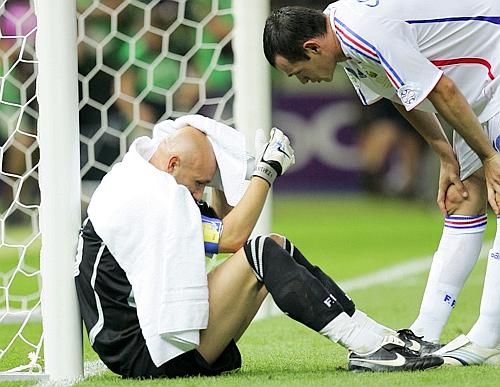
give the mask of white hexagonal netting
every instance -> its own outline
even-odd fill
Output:
[[[138,136],[151,133],[154,123],[161,119],[174,118],[187,113],[202,113],[233,125],[232,105],[234,94],[231,77],[233,62],[231,44],[233,25],[231,0],[76,0],[77,6],[81,172],[83,192],[82,201],[84,209],[95,186],[113,164],[121,159],[130,143]],[[40,251],[38,167],[39,157],[36,123],[38,114],[36,88],[37,65],[35,45],[36,23],[33,0],[0,0],[0,330],[0,372],[15,371],[43,372],[42,350],[43,332],[40,316]]]

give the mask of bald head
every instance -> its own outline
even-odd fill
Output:
[[[192,127],[188,126],[178,130],[165,138],[151,158],[150,161],[155,167],[170,174],[176,179],[177,183],[186,186],[196,200],[200,201],[204,189],[207,183],[211,181],[215,173],[217,165],[215,155],[210,142],[204,133]]]

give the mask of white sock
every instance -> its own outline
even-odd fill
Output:
[[[395,335],[397,332],[379,323],[368,316],[365,313],[358,309],[357,308],[351,318],[358,323],[358,325],[364,328],[368,329],[377,334],[382,336],[391,335]]]
[[[452,215],[445,218],[445,223],[441,240],[433,259],[419,314],[411,328],[416,335],[423,336],[426,341],[438,342],[443,328],[446,323],[466,280],[477,261],[481,247],[483,234],[486,227],[487,215],[473,216]]]
[[[349,349],[357,353],[362,354],[376,350],[380,345],[382,343],[383,337],[368,329],[362,327],[346,313],[344,312],[335,318],[319,332],[334,342],[336,342]]]
[[[488,255],[488,260],[481,302],[480,313],[478,320],[472,328],[468,335],[469,339],[476,344],[488,348],[495,348],[500,346],[500,217],[497,216],[497,230],[493,246]]]

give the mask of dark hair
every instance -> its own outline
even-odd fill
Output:
[[[274,11],[267,19],[263,35],[263,43],[265,56],[271,65],[275,67],[275,60],[277,55],[281,55],[290,62],[295,62],[300,60],[309,59],[301,45],[309,39],[325,35],[327,31],[326,24],[326,19],[324,15],[320,10],[297,6],[287,6]]]

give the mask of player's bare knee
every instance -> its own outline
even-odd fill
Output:
[[[463,183],[469,195],[465,198],[455,185],[451,185],[448,189],[446,193],[445,203],[448,214],[452,215],[453,214],[468,215],[472,216],[481,214],[485,212],[486,192],[485,179],[481,169],[463,181]]]
[[[249,265],[257,278],[259,282],[264,282],[264,271],[265,261],[269,259],[274,260],[276,255],[280,255],[283,251],[278,242],[269,236],[258,236],[248,241],[244,247],[244,251]]]
[[[280,234],[272,233],[268,236],[280,246],[284,246],[284,245],[286,238]]]
[[[448,189],[446,193],[445,202],[446,209],[447,209],[449,214],[453,214],[454,213],[459,209],[461,208],[466,199],[467,198],[464,198],[461,192],[459,192],[455,185],[451,185]]]

